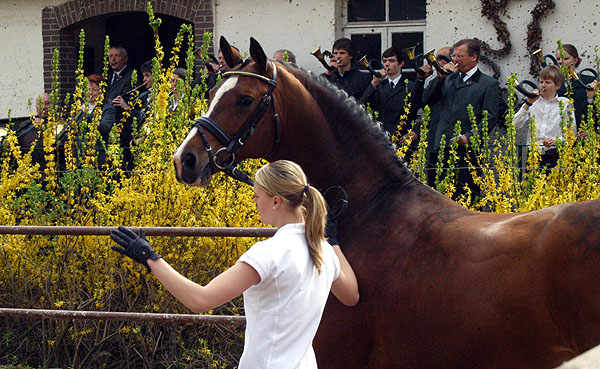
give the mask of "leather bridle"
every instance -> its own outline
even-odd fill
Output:
[[[204,143],[204,147],[212,167],[224,171],[228,176],[253,186],[253,180],[244,172],[237,168],[236,151],[244,145],[244,144],[253,133],[255,128],[266,112],[273,99],[273,91],[276,86],[277,68],[273,62],[273,77],[269,78],[255,73],[243,71],[229,71],[223,74],[223,78],[234,76],[243,76],[256,78],[267,83],[269,86],[268,90],[262,98],[259,104],[246,120],[238,132],[232,138],[218,123],[207,117],[202,117],[195,121],[194,126],[198,131]],[[274,102],[273,104],[275,127],[275,141],[271,152],[273,152],[279,143],[279,122],[278,115]],[[208,140],[205,130],[210,132],[224,147],[219,148],[213,155],[212,149]],[[231,162],[218,163],[218,156],[223,151],[231,155]]]

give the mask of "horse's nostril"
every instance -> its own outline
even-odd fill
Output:
[[[181,163],[183,168],[186,169],[191,169],[195,168],[197,161],[196,155],[192,153],[187,153],[182,156]]]

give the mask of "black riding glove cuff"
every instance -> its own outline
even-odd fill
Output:
[[[113,230],[110,236],[113,241],[122,246],[123,247],[111,246],[113,250],[129,257],[135,261],[145,266],[148,272],[152,271],[147,263],[147,259],[156,260],[163,257],[156,253],[146,238],[144,230],[140,228],[140,234],[139,236],[129,229],[123,226],[119,226],[118,230]]]
[[[325,236],[329,243],[329,244],[334,245],[339,245],[338,234],[337,224],[337,220],[332,217],[328,214],[327,219],[327,221],[325,229]]]

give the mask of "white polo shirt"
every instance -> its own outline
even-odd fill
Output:
[[[323,243],[323,254],[324,264],[320,274],[310,258],[303,224],[287,224],[279,229],[273,237],[255,244],[241,256],[238,262],[245,262],[254,268],[260,276],[261,281],[243,292],[246,318],[245,345],[238,369],[276,369],[317,368],[312,342],[317,330],[332,283],[338,277],[340,270],[339,260],[332,247],[327,243]]]

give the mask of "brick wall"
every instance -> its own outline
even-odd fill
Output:
[[[61,96],[64,92],[74,90],[75,84],[75,78],[74,73],[77,60],[77,45],[75,45],[74,25],[93,17],[115,13],[136,11],[145,12],[147,0],[72,0],[58,6],[44,8],[42,12],[42,26],[44,69],[44,89],[47,91],[51,89],[52,83],[51,75],[53,50],[59,48],[59,78],[61,86]],[[202,36],[204,32],[213,32],[214,25],[212,0],[152,0],[151,3],[156,14],[164,14],[180,18],[193,24],[196,47],[200,47],[202,42]]]

